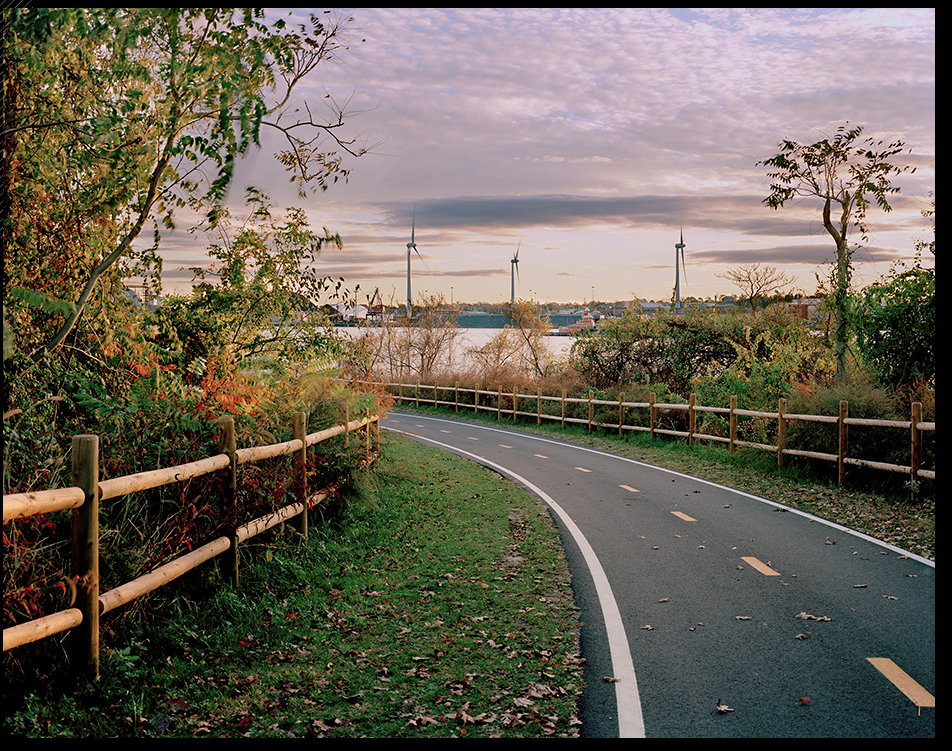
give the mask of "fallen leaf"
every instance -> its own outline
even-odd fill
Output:
[[[806,620],[827,621],[833,620],[827,616],[815,616],[802,611],[794,617]]]
[[[434,717],[426,715],[419,715],[409,720],[408,724],[412,726],[436,725],[440,724],[439,720]]]
[[[716,711],[722,714],[735,711],[727,705],[722,704],[719,699],[716,707]]]

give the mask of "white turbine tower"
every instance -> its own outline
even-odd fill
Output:
[[[410,320],[412,313],[411,275],[411,256],[414,251],[422,258],[419,253],[415,241],[415,207],[414,207],[412,228],[411,229],[411,241],[407,243],[407,319]]]
[[[515,281],[518,274],[518,258],[519,250],[521,247],[521,242],[520,242],[511,260],[511,306],[514,306],[515,294]]]
[[[680,280],[678,262],[679,251],[682,268],[684,268],[685,280],[686,282],[686,269],[684,261],[684,251],[685,245],[683,241],[683,225],[682,225],[679,243],[675,244],[676,251],[675,258],[676,284],[675,285],[675,310],[681,310],[680,289]]]

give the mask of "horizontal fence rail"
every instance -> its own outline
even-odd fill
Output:
[[[733,454],[741,446],[777,453],[778,465],[783,467],[786,457],[797,456],[834,462],[838,465],[838,482],[844,482],[846,470],[849,465],[906,474],[914,484],[919,479],[935,480],[935,470],[922,467],[922,433],[935,431],[935,423],[922,421],[922,403],[912,402],[910,421],[896,421],[848,417],[848,402],[841,401],[839,415],[794,414],[786,412],[786,399],[779,399],[777,413],[739,409],[736,397],[731,397],[728,407],[696,405],[694,393],[687,403],[659,403],[652,392],[647,402],[627,402],[622,393],[617,400],[594,399],[592,390],[587,398],[569,397],[563,388],[561,396],[543,395],[539,389],[535,394],[513,391],[461,388],[458,382],[454,386],[396,383],[374,383],[387,390],[399,404],[410,403],[452,408],[455,412],[466,411],[496,413],[497,420],[508,415],[513,421],[521,417],[532,418],[540,425],[544,419],[565,424],[585,424],[590,432],[595,428],[617,430],[620,436],[625,431],[644,431],[655,435],[668,435],[686,438],[690,445],[702,440],[726,443]],[[848,457],[848,429],[850,425],[900,429],[907,431],[910,439],[910,465],[903,465]],[[794,421],[826,423],[837,425],[838,449],[836,454],[786,448],[787,427]],[[738,437],[740,417],[777,421],[778,445],[743,440]],[[706,412],[725,415],[729,428],[727,436],[697,432],[697,414]],[[658,427],[660,412],[687,411],[688,431]],[[596,407],[617,409],[617,422],[606,423],[594,420]],[[626,410],[647,410],[647,425],[626,421]],[[570,405],[585,405],[582,417],[568,415]],[[555,414],[544,411],[543,404],[559,404]],[[526,408],[527,403],[535,408],[534,412]]]
[[[238,544],[291,519],[302,536],[307,537],[307,510],[326,499],[332,491],[325,489],[309,494],[306,477],[307,447],[343,434],[348,444],[351,432],[364,428],[367,454],[379,439],[379,419],[377,415],[352,421],[347,414],[343,424],[307,435],[305,413],[294,413],[291,440],[266,446],[236,449],[234,418],[220,418],[218,455],[183,465],[98,481],[98,437],[90,434],[72,437],[72,487],[3,496],[3,524],[35,515],[74,509],[72,578],[79,583],[74,607],[3,629],[3,651],[70,630],[72,659],[92,678],[99,678],[99,617],[168,583],[209,560],[222,555],[227,578],[238,584]],[[255,519],[144,575],[99,594],[98,509],[101,501],[217,472],[228,471],[223,502],[223,512],[236,511],[237,469],[241,464],[294,454],[294,480],[292,484],[295,502]]]

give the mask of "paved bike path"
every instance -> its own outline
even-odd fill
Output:
[[[935,737],[935,563],[791,508],[686,475],[571,443],[480,423],[394,411],[381,423],[383,428],[451,451],[505,475],[548,503],[561,530],[582,620],[582,648],[586,663],[586,688],[580,706],[583,737]]]

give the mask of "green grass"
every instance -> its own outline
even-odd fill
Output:
[[[176,614],[135,637],[116,640],[104,650],[100,681],[64,691],[55,687],[7,697],[6,734],[34,737],[124,736],[161,737],[532,737],[577,735],[576,698],[582,687],[582,662],[579,657],[577,612],[557,531],[543,505],[506,480],[461,459],[393,437],[383,437],[383,461],[361,481],[359,492],[335,519],[313,525],[306,544],[291,532],[242,547],[241,590],[222,589],[205,601],[156,594],[151,605]]]

